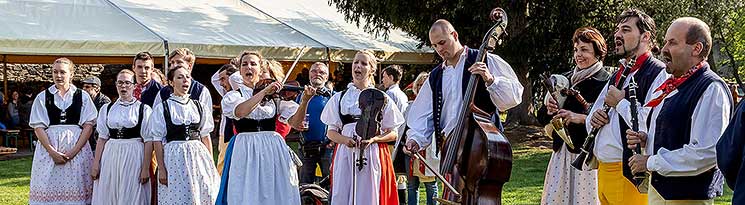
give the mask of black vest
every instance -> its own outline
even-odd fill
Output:
[[[429,82],[432,90],[433,116],[434,127],[435,129],[436,142],[442,143],[444,138],[443,127],[440,123],[443,102],[442,73],[444,62],[433,69],[430,74]],[[465,98],[466,91],[471,75],[471,74],[467,69],[475,63],[478,56],[478,50],[474,49],[466,48],[465,52],[467,57],[464,64],[462,79],[462,93]],[[492,103],[490,99],[473,100],[474,105],[480,109],[488,113],[493,114],[492,119],[497,127],[503,132],[503,126],[497,115],[498,115],[496,106]],[[475,96],[481,96],[488,97],[489,95],[483,80],[476,86]],[[488,67],[488,59],[486,62]]]
[[[171,119],[170,109],[168,105],[167,100],[162,101],[163,107],[163,112],[167,130],[166,137],[166,142],[175,141],[198,140],[201,138],[199,131],[202,125],[202,117],[203,113],[201,105],[198,101],[190,99],[198,109],[200,122],[196,123],[181,125],[175,125]],[[179,101],[175,103],[180,103]]]
[[[690,143],[690,136],[692,117],[699,100],[711,83],[721,83],[726,87],[724,81],[706,66],[689,77],[690,78],[678,87],[678,93],[666,99],[663,103],[653,109],[661,109],[657,118],[654,141],[654,155],[661,148],[672,150],[680,149],[686,144]],[[651,184],[664,199],[669,200],[703,200],[712,199],[715,195],[713,187],[717,186],[721,187],[723,184],[717,184],[721,180],[713,180],[716,178],[721,178],[721,172],[715,167],[697,176],[671,177],[666,177],[654,172],[652,173]]]
[[[127,139],[140,138],[142,137],[141,132],[141,126],[143,117],[144,103],[140,103],[138,114],[139,115],[137,123],[134,127],[128,128],[124,127],[119,129],[108,128],[109,134],[109,139]],[[111,102],[107,107],[107,120],[112,107],[115,102]],[[109,127],[106,124],[102,126],[105,126]]]
[[[82,93],[81,89],[76,89],[73,95],[73,102],[69,107],[64,110],[62,110],[54,104],[54,95],[47,88],[45,91],[45,106],[49,120],[49,126],[56,125],[79,125],[82,107]]]
[[[638,103],[636,105],[640,108],[645,105],[647,95],[649,91],[657,88],[655,87],[651,87],[657,75],[665,69],[664,63],[650,55],[648,59],[643,63],[641,68],[633,75],[634,79],[638,86],[636,94]],[[622,159],[624,177],[630,182],[635,183],[634,176],[632,173],[628,162],[633,154],[632,150],[627,149],[627,141],[626,130],[631,128],[629,124],[628,126],[619,113],[618,115],[620,129],[620,133],[623,150]],[[629,91],[628,86],[624,89],[625,95],[624,99],[629,100]]]
[[[203,89],[204,89],[204,85],[194,80],[192,80],[188,92],[190,95],[189,97],[193,100],[198,101]],[[162,101],[166,101],[170,96],[173,92],[173,87],[169,85],[170,86],[165,86],[161,89],[160,90],[160,96]]]
[[[276,125],[277,117],[279,114],[279,102],[274,100],[275,106],[275,115],[271,118],[256,120],[254,119],[242,118],[238,120],[232,119],[227,120],[231,125],[231,130],[233,126],[238,133],[248,132],[271,131],[276,131]],[[243,93],[239,90],[237,90],[240,95],[243,96]],[[226,122],[226,131],[228,128]]]
[[[578,91],[581,96],[591,105],[595,102],[599,95],[605,87],[604,86],[608,81],[610,74],[604,69],[602,69],[590,77],[576,84],[573,88]],[[572,140],[574,145],[574,149],[567,147],[567,150],[572,153],[579,153],[582,144],[585,140],[588,134],[584,124],[572,124],[565,126],[565,130]],[[585,110],[583,105],[573,96],[568,96],[562,108],[576,113],[588,115],[589,117],[589,109]],[[540,123],[544,125],[549,124],[554,115],[547,115],[547,109],[544,104],[539,110],[537,117]],[[554,131],[553,136],[553,147],[554,152],[558,152],[565,142]],[[571,71],[568,75],[567,78],[571,79]]]
[[[154,80],[150,80],[152,81],[144,86],[146,86],[142,92],[139,100],[144,104],[145,104],[151,107],[154,107],[154,101],[157,95],[163,87],[163,86]]]

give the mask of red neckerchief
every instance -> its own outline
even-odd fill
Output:
[[[693,74],[698,71],[703,67],[708,64],[706,61],[703,61],[698,64],[690,69],[683,75],[681,77],[677,77],[672,76],[664,81],[662,85],[657,88],[654,92],[663,91],[661,95],[654,99],[648,102],[645,106],[654,108],[662,102],[665,98],[668,95],[689,78]]]
[[[631,69],[629,73],[630,74],[635,72],[639,70],[643,64],[649,57],[652,54],[649,52],[647,52],[637,57],[635,63]],[[620,85],[618,84],[623,82],[619,82],[621,77],[622,73],[624,73],[625,66],[623,65],[619,65],[619,70],[614,78],[615,85]]]
[[[143,90],[143,87],[145,87],[139,84],[136,84],[136,86],[133,92],[133,96],[135,99],[140,100],[141,98],[141,94]]]

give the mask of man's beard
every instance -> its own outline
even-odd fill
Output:
[[[640,42],[641,38],[640,37],[637,41],[636,45],[632,48],[630,49],[626,49],[626,45],[625,44],[622,46],[623,50],[618,53],[616,53],[616,55],[620,55],[624,58],[629,58],[634,56],[638,50],[640,46]]]
[[[318,88],[319,87],[325,86],[325,81],[318,79],[311,79],[311,80],[310,84],[314,87]]]

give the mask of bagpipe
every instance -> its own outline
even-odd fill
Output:
[[[549,97],[557,103],[558,108],[563,108],[565,102],[568,97],[572,96],[582,105],[585,112],[590,108],[591,104],[586,101],[579,91],[572,88],[569,79],[563,75],[556,74],[548,76],[547,72],[540,75],[543,85],[546,89]],[[572,140],[565,129],[566,121],[561,118],[552,119],[546,127],[547,136],[552,139],[552,131],[555,131],[559,136],[567,145],[570,149],[574,149],[574,144]]]

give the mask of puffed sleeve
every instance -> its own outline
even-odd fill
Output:
[[[153,141],[162,141],[166,134],[166,126],[164,117],[163,113],[164,111],[163,107],[163,103],[158,103],[160,104],[155,104],[155,107],[148,121],[147,138]]]
[[[32,128],[47,128],[49,124],[49,120],[46,109],[44,100],[45,98],[45,92],[40,92],[36,97],[33,102],[29,119],[29,126]]]
[[[238,90],[232,90],[234,91],[230,91],[224,95],[222,100],[221,103],[222,113],[226,118],[235,119],[239,119],[235,114],[235,108],[241,103],[245,101],[245,100],[241,95],[240,91]]]
[[[385,108],[384,106],[383,114],[383,118],[381,122],[381,129],[396,129],[401,125],[404,123],[404,118],[402,114],[398,109],[398,108],[395,103],[390,97],[386,96],[386,100],[387,102]]]
[[[95,125],[95,121],[98,113],[97,109],[90,96],[88,93],[83,91],[82,94],[82,99],[83,105],[81,111],[79,123],[80,126],[84,126],[82,125],[87,124]]]
[[[280,100],[279,113],[279,121],[284,122],[282,123],[287,123],[288,119],[295,114],[295,113],[299,107],[299,105],[293,101],[288,101],[282,100],[281,102]]]
[[[203,104],[200,106],[202,110],[202,115],[201,122],[203,122],[201,127],[200,128],[200,136],[209,136],[211,131],[213,131],[214,127],[214,121],[212,113],[212,108],[211,104],[208,106],[204,106]]]
[[[148,141],[154,141],[154,140],[153,136],[146,134],[148,132],[150,124],[150,119],[152,116],[153,111],[147,104],[143,105],[142,122],[140,129],[140,133],[142,133],[143,141],[147,142]]]
[[[341,120],[339,116],[340,115],[339,106],[340,97],[341,93],[336,93],[328,100],[321,114],[320,118],[322,122],[328,126],[328,130],[332,130],[340,132],[343,125]]]
[[[107,122],[108,118],[108,110],[106,109],[109,105],[111,103],[107,103],[103,105],[98,114],[96,131],[98,132],[100,140],[101,139],[105,139],[105,140],[109,139],[109,133],[108,129],[109,127]]]

